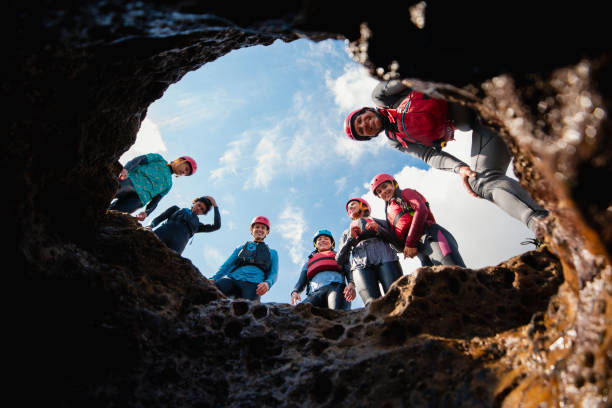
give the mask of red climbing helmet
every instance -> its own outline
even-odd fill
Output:
[[[371,209],[367,201],[361,198],[352,198],[347,201],[347,202],[345,207],[348,215],[348,206],[352,201],[356,201],[360,203],[360,207],[362,211],[364,211],[364,216],[369,216],[370,212],[371,214]],[[365,214],[366,210],[368,214]]]
[[[268,229],[269,232],[270,228],[270,222],[267,217],[262,216],[258,216],[254,218],[251,223],[251,230],[255,223],[259,223],[265,225]]]
[[[375,191],[378,186],[387,181],[389,181],[393,183],[393,184],[397,184],[397,183],[394,177],[388,174],[382,173],[377,175],[372,179],[371,184],[371,189],[372,193],[376,196],[378,196]]]
[[[187,156],[183,156],[179,158],[189,163],[190,167],[191,167],[191,171],[190,175],[193,175],[196,171],[197,167],[197,163],[196,162],[192,157]]]
[[[369,140],[371,137],[363,136],[359,135],[356,131],[354,125],[355,119],[361,114],[371,108],[363,107],[364,108],[357,109],[351,112],[346,118],[344,123],[344,127],[346,135],[351,139],[361,141]]]

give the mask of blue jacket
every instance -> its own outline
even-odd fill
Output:
[[[237,267],[236,262],[238,259],[238,255],[244,246],[245,245],[239,245],[233,252],[227,260],[221,266],[216,274],[211,278],[214,280],[218,280],[225,276],[227,276],[236,280],[245,281],[253,283],[260,283],[264,282],[268,283],[269,289],[276,282],[278,273],[278,255],[276,250],[270,248],[269,250],[272,263],[270,270],[266,277],[263,271],[255,265],[248,265]],[[259,245],[259,244],[251,241],[246,244],[249,245],[249,249],[254,248],[253,245]]]

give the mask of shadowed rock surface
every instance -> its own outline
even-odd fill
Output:
[[[555,10],[526,9],[520,2],[475,7],[466,2],[425,6],[423,29],[410,22],[410,11],[390,13],[385,7],[362,9],[351,3],[337,3],[338,11],[318,1],[273,6],[151,1],[138,2],[100,1],[42,3],[25,1],[9,5],[4,38],[8,51],[1,86],[8,102],[2,158],[5,166],[7,256],[11,352],[17,363],[9,367],[22,407],[42,400],[48,406],[432,406],[610,406],[612,354],[611,323],[612,271],[609,254],[612,243],[610,101],[610,35],[605,14],[590,6],[554,4]],[[282,304],[261,304],[225,299],[190,262],[169,251],[130,217],[105,211],[117,186],[118,158],[131,145],[148,106],[184,74],[235,49],[281,39],[289,41],[305,35],[313,39],[348,37],[355,57],[381,76],[392,70],[415,87],[475,107],[486,122],[500,130],[514,154],[515,173],[533,196],[552,212],[540,228],[548,246],[485,269],[425,268],[396,282],[389,294],[365,309],[346,313]]]

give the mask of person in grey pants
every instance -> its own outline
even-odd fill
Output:
[[[348,137],[355,140],[370,140],[384,129],[389,142],[394,148],[417,157],[436,169],[451,171],[461,176],[464,185],[472,196],[484,198],[500,207],[503,211],[522,222],[535,233],[537,220],[545,218],[549,212],[537,204],[517,181],[507,176],[506,172],[511,160],[510,152],[501,137],[494,131],[484,126],[474,111],[464,106],[429,97],[414,91],[404,85],[398,80],[382,81],[374,90],[371,97],[379,107],[358,109],[348,115],[345,122],[345,131]],[[472,130],[471,161],[469,166],[464,162],[442,150],[448,140],[452,140],[452,132],[455,128],[464,131]],[[425,127],[420,120],[411,121],[411,116],[417,117],[416,101],[433,106],[433,115],[428,116],[432,123],[429,128]],[[421,136],[428,129],[434,134]]]

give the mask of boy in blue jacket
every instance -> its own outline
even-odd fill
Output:
[[[266,217],[258,216],[252,220],[250,230],[254,240],[237,247],[215,275],[210,279],[225,296],[233,296],[253,300],[257,300],[268,291],[276,281],[278,273],[278,256],[277,251],[270,248],[263,242],[270,230],[270,222]]]

